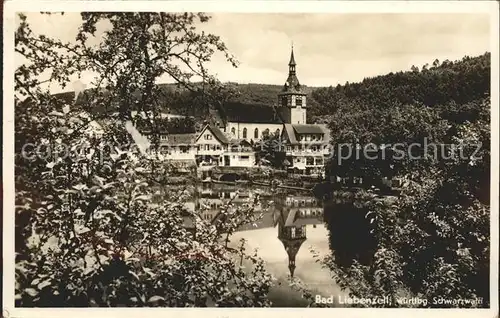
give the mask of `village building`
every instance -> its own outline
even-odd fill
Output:
[[[289,70],[287,79],[281,91],[277,96],[277,100],[272,107],[265,105],[251,105],[239,103],[227,103],[225,106],[225,123],[219,126],[223,131],[238,139],[244,139],[251,142],[255,142],[260,140],[268,133],[280,135],[283,130],[283,124],[305,125],[307,120],[306,112],[307,106],[307,95],[304,91],[298,79],[296,72],[296,63],[292,46],[290,60],[288,66]]]
[[[282,147],[285,151],[287,160],[290,164],[288,170],[301,174],[310,175],[323,175],[325,162],[329,154],[329,134],[327,128],[321,125],[315,124],[311,125],[303,124],[284,124],[282,136]]]
[[[293,46],[288,67],[288,77],[281,91],[277,96],[277,101],[274,106],[249,104],[234,102],[229,102],[224,105],[224,115],[218,114],[196,134],[164,134],[160,136],[161,147],[160,152],[166,160],[182,161],[189,160],[195,161],[197,166],[206,169],[216,166],[239,167],[253,167],[258,165],[255,146],[268,134],[274,134],[281,139],[282,146],[274,150],[286,153],[288,171],[299,174],[317,176],[324,174],[324,168],[325,158],[328,154],[329,132],[325,125],[307,123],[307,96],[297,77]]]
[[[161,136],[159,153],[167,160],[174,160],[181,161],[194,162],[197,151],[193,141],[197,138],[195,134],[169,134],[167,135],[163,135]]]
[[[253,167],[256,161],[255,152],[251,144],[247,140],[232,139],[215,126],[211,125],[206,125],[199,134],[195,142],[197,148],[196,161],[198,166],[220,166],[243,167]]]

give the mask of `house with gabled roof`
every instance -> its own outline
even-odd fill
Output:
[[[223,165],[223,154],[227,149],[229,144],[229,140],[225,134],[221,132],[218,128],[211,124],[207,124],[200,132],[197,137],[195,141],[195,145],[197,149],[196,156],[196,161],[198,166],[214,166]]]
[[[307,103],[307,95],[298,79],[296,71],[296,63],[292,46],[290,59],[288,77],[281,91],[278,95],[278,100],[275,107],[256,105],[247,105],[236,103],[228,103],[224,111],[228,122],[221,128],[228,136],[249,141],[254,143],[260,140],[268,133],[274,133],[281,137],[285,149],[288,163],[288,171],[306,175],[323,175],[325,158],[329,153],[329,143],[330,133],[326,125],[314,124],[308,124],[306,119]]]
[[[247,140],[234,138],[226,133],[224,133],[217,127],[215,125],[207,124],[201,131],[197,137],[195,143],[197,148],[196,161],[199,166],[220,166],[243,167],[251,167],[255,165],[255,151],[252,146]]]
[[[329,131],[325,125],[315,124],[308,124],[306,119],[307,103],[307,94],[298,79],[296,72],[296,63],[292,46],[290,60],[288,66],[289,70],[287,79],[277,97],[277,103],[272,107],[265,105],[251,105],[235,102],[226,102],[222,110],[223,114],[216,114],[212,124],[207,124],[198,132],[194,138],[190,135],[185,137],[177,136],[162,135],[161,138],[167,146],[175,146],[176,151],[169,150],[169,159],[178,159],[184,156],[194,157],[198,166],[210,168],[216,166],[245,167],[252,167],[256,165],[256,154],[254,146],[268,134],[274,134],[280,137],[283,143],[277,151],[285,151],[290,172],[306,175],[323,175],[325,158],[329,154],[328,147],[330,135]],[[192,140],[192,147],[179,143],[179,139]]]
[[[330,153],[329,140],[330,136],[329,131],[326,126],[315,124],[284,124],[284,128],[281,136],[286,155],[287,160],[290,164],[287,169],[300,174],[311,175],[323,175],[324,171],[324,165]]]
[[[306,125],[307,95],[303,87],[299,82],[296,71],[296,63],[292,46],[290,60],[288,66],[289,70],[287,79],[282,89],[278,94],[277,99],[273,107],[266,105],[252,105],[235,102],[231,102],[225,103],[224,112],[220,117],[225,117],[225,122],[219,125],[222,131],[237,139],[244,139],[251,142],[255,142],[260,140],[268,133],[276,133],[280,135],[283,129],[283,124]]]

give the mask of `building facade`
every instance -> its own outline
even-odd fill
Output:
[[[319,176],[324,174],[325,157],[329,155],[328,147],[330,135],[326,125],[307,124],[307,96],[297,77],[295,56],[294,58],[293,46],[288,66],[288,77],[281,91],[277,96],[277,101],[272,108],[268,105],[252,105],[235,102],[229,102],[224,105],[225,119],[218,118],[215,124],[208,124],[195,135],[189,133],[185,136],[175,135],[161,135],[161,143],[167,148],[160,151],[167,160],[194,160],[199,167],[225,166],[236,167],[252,167],[257,165],[254,146],[267,135],[272,134],[279,137],[283,146],[275,150],[285,152],[289,171],[298,174]]]

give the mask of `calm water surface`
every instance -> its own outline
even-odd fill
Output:
[[[325,204],[309,192],[286,191],[276,194],[270,194],[270,188],[261,187],[241,187],[218,184],[204,184],[199,187],[197,204],[207,209],[202,217],[208,220],[212,218],[219,212],[221,207],[230,201],[237,206],[251,203],[258,196],[262,204],[256,207],[256,213],[262,213],[264,217],[254,224],[249,224],[233,235],[230,242],[236,247],[242,237],[247,241],[247,250],[258,249],[258,254],[266,263],[267,270],[276,278],[276,287],[270,293],[274,303],[285,306],[300,306],[300,298],[289,289],[291,279],[290,258],[285,246],[289,247],[291,254],[295,254],[294,280],[299,281],[315,294],[321,294],[327,296],[345,295],[336,284],[332,278],[329,270],[323,268],[313,257],[312,249],[321,256],[332,255],[330,238],[328,225],[325,221]],[[280,231],[289,235],[281,235],[282,239],[278,238]]]

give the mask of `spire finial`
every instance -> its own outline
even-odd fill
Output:
[[[290,59],[289,66],[294,66],[296,65],[294,57],[293,45],[293,41],[292,40],[291,50],[291,54]]]

